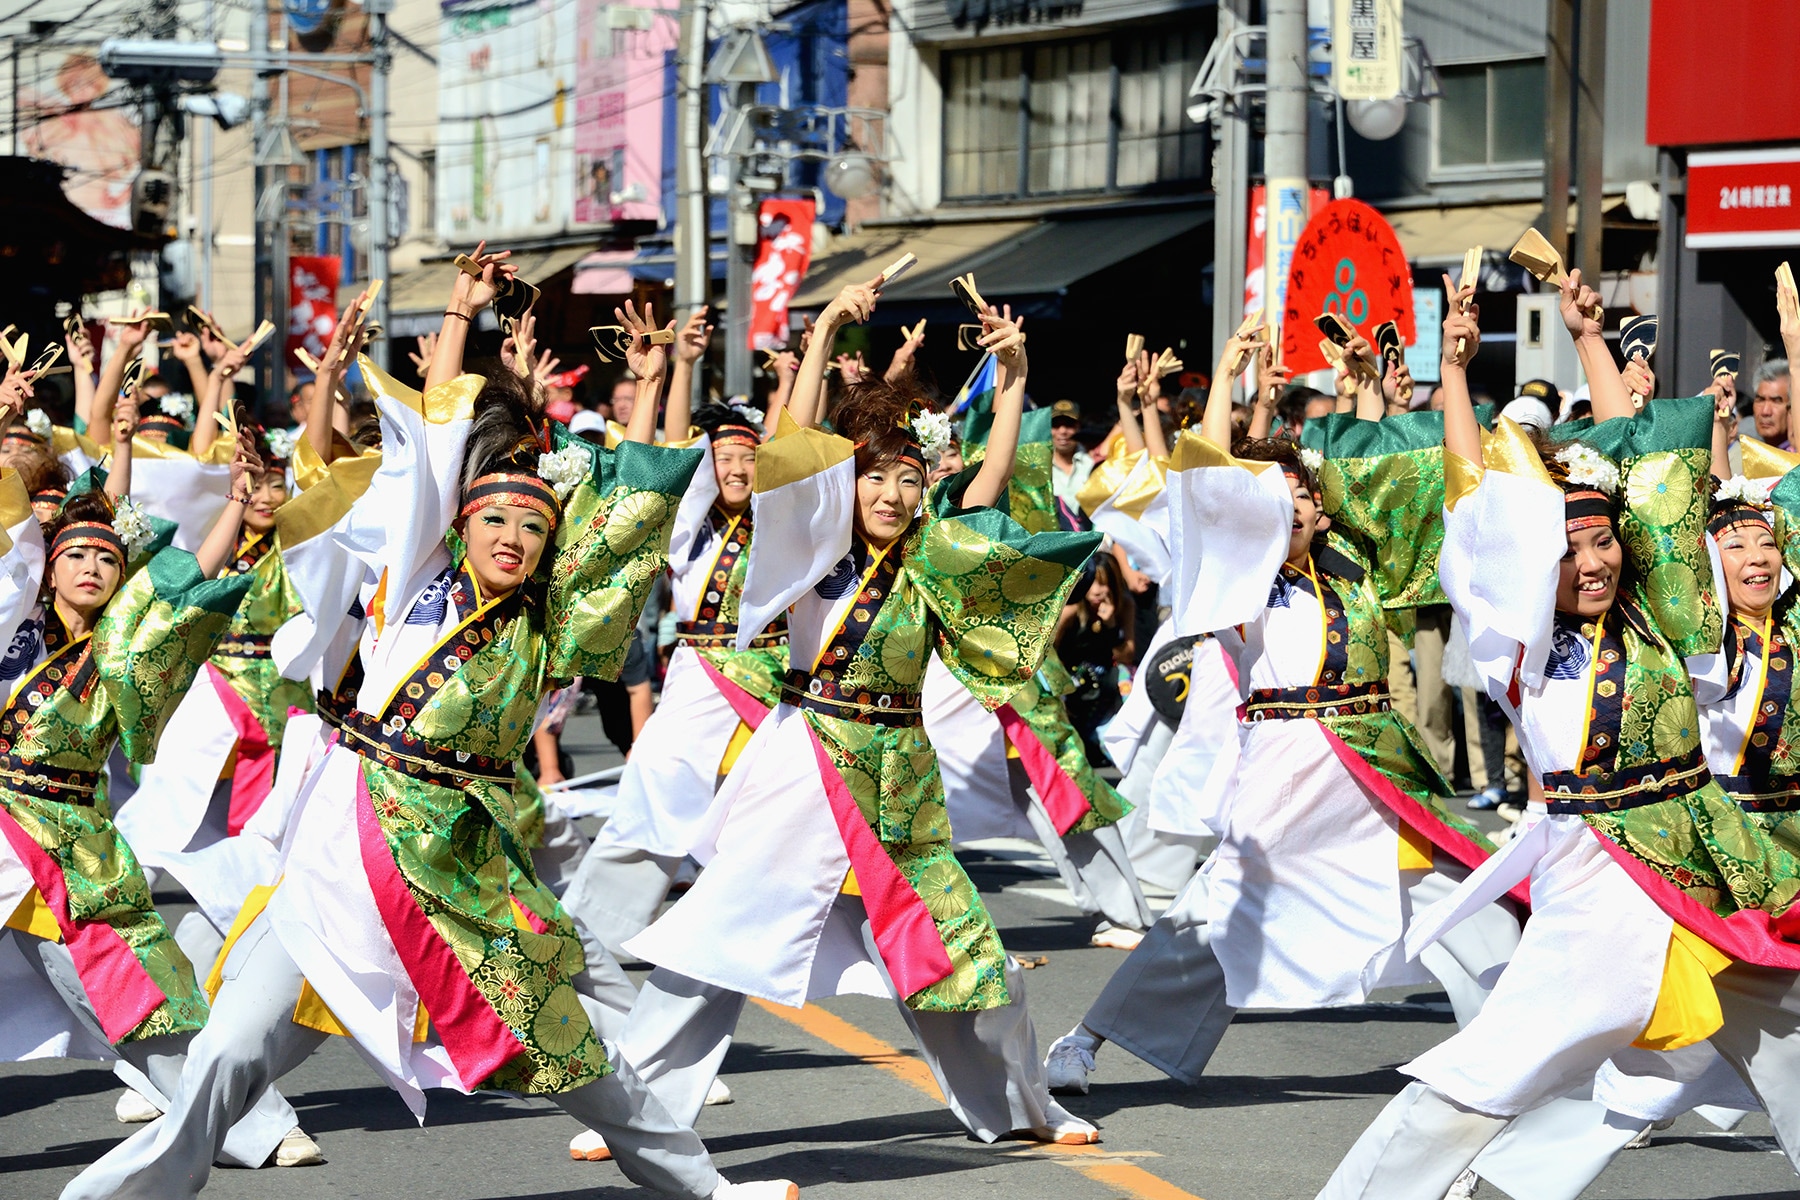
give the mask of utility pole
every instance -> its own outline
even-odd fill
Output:
[[[1307,220],[1309,189],[1307,143],[1309,89],[1307,0],[1266,0],[1266,49],[1267,67],[1264,170],[1266,183],[1265,254],[1265,304],[1272,323],[1280,322],[1284,313],[1286,280],[1295,246]]]
[[[1576,31],[1575,0],[1547,0],[1545,86],[1544,212],[1540,228],[1548,242],[1568,260],[1569,254],[1568,206],[1571,183],[1571,162],[1575,148],[1572,118],[1572,86],[1575,67]]]
[[[373,58],[369,105],[369,178],[368,182],[369,234],[368,279],[386,280],[389,271],[390,223],[390,174],[388,134],[388,88],[392,57],[387,41],[387,22],[394,0],[365,0],[364,8],[368,18],[368,35]],[[384,336],[369,346],[372,359],[385,371],[390,367],[391,339]],[[385,330],[388,316],[388,294],[385,288],[376,296],[371,315]]]
[[[1570,261],[1580,269],[1585,283],[1598,288],[1601,273],[1602,211],[1604,184],[1604,83],[1607,10],[1607,0],[1581,0],[1579,17],[1575,108],[1577,163],[1576,193],[1577,213],[1576,236]]]
[[[273,238],[270,223],[263,218],[263,198],[275,175],[265,159],[269,141],[271,96],[269,60],[269,27],[268,0],[261,0],[251,20],[251,51],[254,61],[252,76],[253,227],[255,244],[253,273],[254,327],[260,328],[264,321],[273,319],[272,297],[275,285],[271,251]],[[268,355],[256,372],[259,396],[271,396],[274,384],[269,366],[273,355]],[[286,328],[284,319],[277,328]]]
[[[752,276],[759,233],[756,198],[745,177],[746,163],[736,147],[727,147],[732,165],[728,207],[727,283],[725,325],[725,395],[748,395],[752,389],[752,358],[749,343],[752,309]],[[732,85],[730,107],[740,113],[754,102],[755,84],[740,82]]]
[[[706,0],[683,0],[680,6],[677,81],[677,211],[675,215],[676,276],[674,301],[677,320],[683,320],[709,301],[710,291],[708,205],[704,143],[706,88],[705,75],[709,13]],[[693,375],[694,395],[700,395],[701,371]]]
[[[1217,121],[1218,132],[1214,147],[1214,223],[1215,231],[1213,319],[1211,359],[1215,361],[1241,320],[1248,228],[1248,117],[1234,117],[1227,106],[1222,106]],[[1226,43],[1243,19],[1247,0],[1219,0],[1216,39]]]

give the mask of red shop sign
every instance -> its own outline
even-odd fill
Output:
[[[1800,245],[1800,147],[1766,150],[1694,153],[1688,159],[1686,247],[1695,249]]]
[[[1416,341],[1410,267],[1394,230],[1378,212],[1360,200],[1334,200],[1313,214],[1295,247],[1288,280],[1282,327],[1284,363],[1297,374],[1329,366],[1317,347],[1321,338],[1313,321],[1324,311],[1338,312],[1367,338],[1376,326],[1388,320],[1396,321],[1404,344]]]
[[[334,334],[338,317],[337,294],[340,281],[341,261],[338,256],[295,256],[290,259],[290,291],[286,341],[287,364],[291,371],[303,367],[294,352],[303,347],[316,360],[322,357]]]
[[[771,199],[762,201],[759,212],[759,244],[751,278],[752,302],[750,345],[753,350],[785,348],[788,335],[788,307],[810,265],[815,203],[810,199]]]

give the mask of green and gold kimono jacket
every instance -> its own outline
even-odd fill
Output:
[[[529,851],[515,823],[515,761],[531,732],[540,699],[550,687],[579,675],[616,679],[645,598],[666,562],[670,516],[700,457],[697,453],[629,443],[604,451],[557,428],[559,442],[590,454],[592,470],[567,500],[537,578],[497,601],[486,597],[465,565],[451,565],[397,614],[378,601],[383,618],[366,629],[360,656],[323,711],[341,739],[322,769],[341,753],[357,755],[359,785],[380,831],[379,852],[365,840],[364,856],[387,930],[408,967],[422,1004],[466,1086],[541,1093],[567,1091],[608,1073],[607,1055],[568,981],[586,965],[575,929],[531,871]],[[362,666],[381,637],[399,635],[420,649],[416,665],[391,681],[386,695],[371,694]],[[296,847],[282,887],[293,887],[304,868]]]
[[[155,908],[143,870],[111,819],[102,772],[115,741],[133,764],[153,762],[165,721],[228,627],[252,581],[243,575],[207,581],[191,553],[165,548],[132,570],[89,636],[71,637],[51,602],[41,602],[18,628],[0,671],[7,698],[0,724],[0,830],[37,885],[7,924],[67,944],[106,1036],[114,1043],[201,1029],[208,1009],[192,968]]]
[[[1038,671],[1018,689],[997,714],[1014,744],[1027,732],[1038,741],[1043,753],[1017,750],[1039,796],[1044,799],[1062,834],[1085,833],[1117,823],[1133,808],[1089,763],[1084,741],[1068,717],[1064,698],[1077,686],[1051,644]],[[1057,531],[1059,524],[1051,480],[1050,410],[1040,409],[1025,413],[1021,426],[1020,443],[1007,493],[1010,515],[1020,527],[1033,534]],[[965,461],[977,465],[984,456],[985,445],[965,442]],[[946,508],[956,480],[940,483],[935,503]],[[984,437],[992,415],[973,425]]]

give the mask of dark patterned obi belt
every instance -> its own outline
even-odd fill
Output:
[[[267,660],[271,658],[271,647],[272,635],[247,632],[242,634],[228,634],[216,647],[214,656],[259,660]]]
[[[893,727],[908,727],[922,724],[921,692],[841,692],[837,684],[804,671],[790,669],[784,674],[781,699],[786,703],[836,719]]]
[[[1738,806],[1749,812],[1800,812],[1800,776],[1714,775],[1714,779]]]
[[[74,804],[92,804],[100,779],[99,772],[63,769],[24,760],[12,755],[0,755],[0,786],[37,799]]]
[[[1615,812],[1686,797],[1706,786],[1713,779],[1700,749],[1696,748],[1682,756],[1609,772],[1548,772],[1541,778],[1549,814],[1577,815]]]
[[[683,621],[676,624],[678,643],[699,650],[718,650],[735,651],[738,628],[736,622],[712,621]],[[773,649],[788,645],[788,635],[784,623],[779,622],[752,640],[749,649]]]
[[[1390,711],[1390,694],[1383,684],[1346,684],[1338,685],[1277,689],[1259,689],[1252,692],[1246,705],[1245,720],[1251,723],[1275,720],[1321,719],[1364,716]]]
[[[516,781],[514,762],[439,747],[409,731],[404,717],[392,716],[384,724],[379,718],[336,702],[327,703],[327,696],[321,692],[320,713],[326,723],[340,731],[343,745],[361,756],[420,781],[440,787],[461,789],[466,781],[478,781],[510,788]]]

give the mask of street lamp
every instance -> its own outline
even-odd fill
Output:
[[[216,43],[118,39],[103,41],[97,59],[103,72],[109,77],[139,84],[211,83],[224,65],[224,54]]]

